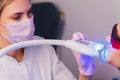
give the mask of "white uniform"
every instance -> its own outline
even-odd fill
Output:
[[[65,67],[61,61],[59,61],[54,50],[51,46],[44,45],[43,47],[43,45],[41,46],[27,47],[25,51],[25,53],[24,58],[22,62],[18,63],[17,60],[11,57],[6,55],[1,58],[0,61],[0,80],[76,80],[75,78],[69,70]]]

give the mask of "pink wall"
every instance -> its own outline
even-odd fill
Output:
[[[62,39],[71,39],[72,37],[72,33],[79,31],[85,34],[88,40],[91,40],[105,43],[105,37],[106,35],[111,33],[112,26],[119,21],[120,21],[120,4],[119,6],[120,0],[32,0],[33,3],[40,2],[49,1],[55,3],[60,9],[62,12],[63,10],[66,15],[66,24],[64,27],[64,33],[62,37]],[[118,76],[120,77],[120,71],[119,71],[114,67],[108,64],[104,63],[100,64],[102,65],[97,66],[97,70],[93,77],[96,80],[112,80],[112,78]],[[60,47],[58,51],[60,58],[64,63],[73,73],[76,77],[78,74],[78,69],[73,56],[70,50],[63,47]],[[99,64],[98,59],[96,59],[96,64]]]

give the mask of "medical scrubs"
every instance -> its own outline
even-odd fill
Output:
[[[19,62],[15,59],[14,58],[7,55],[3,56],[0,60],[0,80],[76,80],[72,73],[70,72],[58,58],[53,48],[53,47],[46,45],[41,45],[39,46],[34,46],[25,48],[25,54],[22,62]],[[35,37],[35,39],[38,39],[38,37]]]

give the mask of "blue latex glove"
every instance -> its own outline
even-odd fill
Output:
[[[94,62],[94,58],[86,55],[80,54],[77,52],[73,51],[73,53],[77,62],[77,65],[78,63],[80,73],[84,75],[89,76],[93,74],[94,74],[94,73],[96,70]],[[82,34],[79,32],[75,33],[73,35],[73,40],[84,40],[85,39],[83,35],[84,34]]]

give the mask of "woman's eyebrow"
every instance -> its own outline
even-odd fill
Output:
[[[16,16],[24,14],[21,12],[15,12],[17,13],[13,13],[13,14],[9,16],[11,18]]]
[[[17,15],[21,15],[25,12],[21,12],[17,11],[19,12],[15,12],[11,14],[12,16]],[[31,12],[31,7],[30,9],[25,13]]]
[[[25,12],[19,11],[17,11],[12,13],[11,12],[10,16],[21,15]],[[29,6],[29,7],[26,13],[30,12],[32,8],[32,6]]]

